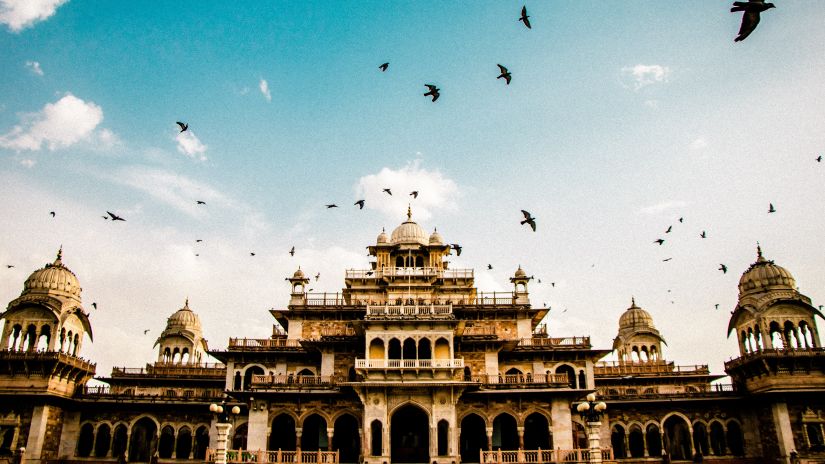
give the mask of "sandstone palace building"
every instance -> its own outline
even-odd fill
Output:
[[[371,268],[345,271],[343,289],[337,294],[308,293],[309,278],[299,268],[287,280],[292,292],[288,303],[271,311],[275,323],[270,339],[230,338],[224,349],[206,345],[198,315],[188,301],[168,318],[166,327],[155,343],[158,358],[142,367],[115,367],[99,387],[86,385],[96,374],[94,363],[82,357],[84,343],[93,341],[93,328],[81,298],[81,283],[60,256],[29,276],[19,297],[7,304],[0,347],[0,461],[22,452],[24,462],[113,462],[124,453],[130,462],[148,462],[156,452],[160,462],[203,462],[212,458],[217,420],[208,405],[225,402],[227,412],[237,405],[228,439],[231,460],[317,463],[333,452],[341,463],[477,463],[489,458],[513,462],[579,462],[576,452],[589,447],[586,426],[576,408],[591,391],[607,404],[598,433],[605,460],[628,463],[661,462],[663,451],[673,461],[688,461],[699,451],[707,463],[788,463],[793,450],[802,462],[825,462],[825,356],[814,319],[822,315],[798,289],[791,273],[758,253],[753,264],[742,274],[727,333],[738,340],[739,352],[725,366],[725,373],[711,373],[706,365],[681,366],[663,357],[666,334],[657,331],[652,316],[633,301],[621,316],[613,346],[593,347],[589,337],[554,334],[542,322],[549,310],[530,303],[530,276],[520,267],[511,276],[512,291],[487,293],[475,287],[473,270],[447,267],[452,249],[437,231],[427,233],[408,213],[406,221],[368,246]],[[619,361],[600,361],[612,352]]]

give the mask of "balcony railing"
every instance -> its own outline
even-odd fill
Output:
[[[813,347],[811,348],[763,349],[742,355],[725,362],[725,368],[726,370],[740,366],[754,359],[765,358],[777,359],[782,358],[798,357],[821,356],[825,353],[825,347]]]
[[[733,384],[695,384],[693,385],[671,385],[635,386],[631,387],[627,386],[603,387],[597,388],[597,393],[600,397],[617,399],[624,398],[654,398],[658,396],[663,396],[667,397],[676,396],[705,396],[729,393],[735,393],[736,390]]]
[[[489,336],[496,335],[496,328],[493,326],[473,326],[469,327],[465,327],[463,331],[462,336],[468,337],[471,336]]]
[[[298,388],[318,386],[321,387],[327,387],[336,385],[342,378],[335,376],[294,375],[253,375],[251,381],[251,387],[256,388],[279,387]]]
[[[366,279],[381,278],[432,277],[444,279],[472,279],[475,272],[471,269],[444,269],[432,267],[383,267],[382,269],[372,270],[358,270],[354,269],[346,270],[345,275],[345,279]]]
[[[665,375],[682,374],[705,375],[710,373],[708,365],[675,365],[671,362],[659,362],[626,363],[614,362],[601,362],[594,365],[594,375],[598,376],[603,375],[623,375],[640,374]]]
[[[424,304],[408,304],[406,305],[403,304],[399,305],[367,305],[367,317],[404,318],[437,317],[448,317],[452,316],[452,305],[448,304],[444,305]]]
[[[221,363],[208,363],[194,364],[172,363],[156,363],[153,365],[148,365],[144,368],[116,367],[112,367],[112,377],[145,376],[205,376],[224,377],[226,366]]]
[[[448,368],[464,368],[464,359],[356,359],[355,367],[363,369],[377,368],[384,369],[425,369]]]
[[[480,292],[476,294],[475,299],[469,302],[469,304],[480,305],[504,305],[515,304],[516,298],[516,294],[513,292]]]
[[[224,397],[224,390],[216,388],[164,389],[150,391],[137,389],[132,387],[121,390],[114,390],[108,386],[83,386],[83,389],[78,389],[76,395],[79,397],[93,399],[118,399],[123,398],[149,400],[150,401],[208,401]]]
[[[296,339],[277,338],[273,339],[259,339],[237,338],[229,338],[228,351],[276,351],[280,349],[296,349],[301,348],[300,341]]]
[[[227,463],[231,464],[253,462],[257,463],[296,464],[337,464],[339,461],[339,451],[284,451],[280,450],[274,451],[267,451],[229,450],[225,450]],[[216,462],[217,450],[208,447],[206,455],[206,462]]]
[[[557,449],[543,450],[539,449],[537,450],[506,450],[488,451],[480,450],[480,464],[538,464],[547,463],[582,464],[591,462],[591,449],[566,449],[568,450]],[[612,448],[600,448],[601,461],[613,461],[613,455]]]
[[[571,337],[530,338],[526,339],[520,339],[518,346],[521,347],[550,347],[562,349],[567,348],[580,348],[587,349],[591,348],[590,337],[588,336],[575,336]]]
[[[357,335],[355,329],[349,326],[342,327],[338,326],[339,327],[325,327],[321,328],[320,333],[321,337],[352,337]]]
[[[489,385],[493,384],[506,385],[521,385],[525,384],[532,385],[548,384],[569,385],[569,380],[568,375],[563,373],[555,374],[534,374],[529,374],[506,375],[484,375],[472,376],[472,381],[478,383]]]
[[[88,371],[95,371],[96,364],[86,360],[86,359],[57,351],[35,351],[13,350],[2,350],[0,353],[0,360],[9,361],[21,360],[39,362],[58,361],[79,370]]]

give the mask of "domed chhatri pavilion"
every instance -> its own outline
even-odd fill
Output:
[[[548,310],[531,305],[528,288],[531,279],[520,265],[510,278],[511,292],[482,292],[474,286],[474,270],[448,267],[453,250],[436,230],[430,233],[408,217],[388,235],[383,230],[369,248],[370,268],[346,270],[340,294],[308,293],[309,278],[300,268],[287,278],[292,292],[284,308],[270,310],[275,322],[271,338],[230,338],[225,348],[209,348],[200,321],[188,300],[167,319],[166,327],[156,341],[157,360],[142,367],[117,367],[96,386],[85,385],[95,374],[95,365],[81,357],[84,340],[92,341],[92,328],[82,304],[79,279],[63,264],[62,249],[53,262],[33,272],[4,313],[0,357],[0,460],[22,453],[24,462],[114,462],[124,454],[130,462],[148,462],[156,453],[160,463],[213,461],[223,455],[213,451],[224,442],[222,415],[210,413],[210,404],[225,402],[224,411],[239,410],[226,437],[229,462],[280,462],[300,464],[493,463],[527,464],[605,462],[661,462],[663,453],[673,462],[689,462],[699,452],[707,463],[788,463],[793,451],[805,462],[825,462],[825,357],[814,318],[822,315],[798,289],[791,273],[763,257],[762,249],[740,280],[738,300],[727,331],[738,338],[739,354],[725,365],[725,373],[711,373],[706,365],[682,366],[664,358],[665,339],[654,324],[653,312],[638,306],[635,299],[620,316],[612,350],[592,347],[589,337],[553,334],[543,322]],[[608,405],[599,422],[584,409],[591,392]],[[600,361],[612,352],[616,361]]]

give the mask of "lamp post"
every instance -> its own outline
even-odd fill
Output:
[[[216,428],[217,432],[215,464],[227,464],[227,449],[228,435],[234,421],[234,417],[240,414],[240,409],[237,405],[229,409],[225,397],[220,404],[210,403],[209,410],[216,416]]]
[[[600,441],[601,416],[608,406],[602,401],[596,402],[596,397],[595,393],[591,393],[586,396],[586,401],[579,404],[576,409],[587,425],[590,454],[589,463],[601,464],[602,460]]]

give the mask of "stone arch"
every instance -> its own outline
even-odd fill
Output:
[[[236,371],[233,378],[233,390],[237,390],[238,391],[242,389],[242,378],[241,373],[240,371]]]
[[[161,429],[157,450],[158,457],[164,459],[168,459],[172,457],[174,450],[175,440],[176,436],[174,426],[166,424]]]
[[[532,450],[539,449],[553,449],[552,438],[552,434],[549,421],[546,415],[538,412],[532,412],[524,418],[524,449]]]
[[[148,461],[154,453],[157,448],[158,442],[158,431],[159,425],[155,419],[150,416],[143,415],[132,422],[128,447],[129,455],[128,461],[132,462],[137,461]]]
[[[258,364],[246,365],[243,371],[243,378],[242,389],[247,390],[251,389],[252,383],[252,377],[255,375],[265,375],[266,371],[264,367]]]
[[[388,344],[387,353],[387,359],[401,359],[402,350],[401,347],[401,342],[397,337],[393,337],[389,340]]]
[[[450,428],[449,423],[446,419],[442,419],[438,421],[436,429],[437,453],[438,456],[447,456],[449,447],[449,430]]]
[[[81,425],[77,442],[76,453],[77,457],[90,457],[92,452],[94,441],[94,424],[87,422]]]
[[[369,359],[385,359],[385,347],[384,340],[380,338],[376,337],[371,340],[369,346]]]
[[[645,437],[647,446],[648,456],[656,457],[661,455],[663,449],[662,445],[660,428],[658,423],[652,422],[645,425]]]
[[[734,419],[730,419],[727,423],[726,441],[731,454],[735,456],[744,456],[744,435],[741,426],[738,421]]]
[[[725,455],[727,451],[724,426],[719,420],[713,420],[710,424],[710,447],[713,452],[713,454],[718,456]]]
[[[178,459],[188,459],[191,454],[192,448],[192,428],[187,425],[183,425],[178,430],[176,435],[175,456]],[[245,443],[242,448],[246,448]]]
[[[572,428],[571,426],[572,437],[574,448],[578,448],[583,449],[589,448],[589,444],[585,426],[580,422],[576,420],[571,421]]]
[[[128,443],[128,428],[127,424],[121,423],[114,426],[114,430],[112,440],[112,454],[115,458],[125,454]]]
[[[38,337],[36,350],[40,351],[48,351],[51,340],[51,327],[48,323],[41,326],[40,332],[40,336]]]
[[[432,344],[429,338],[420,338],[418,345],[418,359],[423,359],[427,360],[432,359]]]
[[[231,449],[247,449],[248,426],[248,422],[244,422],[232,430],[233,434],[231,440]]]
[[[487,443],[486,432],[487,422],[485,416],[476,411],[468,411],[459,419],[461,424],[459,441],[459,450],[461,458],[461,462],[467,462],[474,463],[479,462],[480,450],[487,449]]]
[[[611,445],[613,449],[614,456],[619,459],[627,458],[627,454],[625,446],[625,442],[626,428],[620,423],[614,423],[611,428]]]
[[[348,412],[342,412],[337,415],[332,423],[334,431],[333,436],[332,450],[339,450],[339,463],[358,463],[361,455],[359,428],[360,423],[354,415]]]
[[[310,451],[326,450],[329,445],[328,441],[327,428],[328,421],[325,414],[316,411],[303,416],[301,423],[302,432],[301,439],[301,450]]]
[[[692,458],[692,443],[690,429],[690,422],[685,415],[677,412],[673,412],[666,415],[662,421],[664,432],[664,446],[672,460],[683,460]]]
[[[493,450],[501,449],[502,450],[517,450],[519,447],[519,438],[517,428],[517,422],[515,416],[508,412],[500,412],[493,418]]]
[[[381,456],[383,453],[383,425],[381,421],[375,418],[370,425],[370,440],[371,456]]]
[[[297,418],[290,412],[283,411],[274,415],[269,427],[270,431],[268,447],[269,450],[295,450],[297,442],[296,429]]]
[[[704,457],[709,454],[709,444],[707,426],[704,421],[698,420],[693,423],[693,442],[694,450],[701,453]]]
[[[390,415],[390,460],[394,463],[411,463],[430,462],[430,414],[429,410],[411,400],[395,407]]]
[[[192,454],[194,459],[205,459],[207,450],[210,444],[209,429],[206,425],[201,425],[196,429],[195,436],[195,446]]]
[[[111,440],[112,442],[111,430],[112,432],[111,426],[107,423],[102,423],[97,426],[96,434],[94,452],[95,457],[106,457],[109,451]]]
[[[637,458],[644,457],[645,447],[644,433],[643,433],[641,425],[638,423],[633,423],[628,426],[628,449],[627,451],[630,457]]]
[[[445,337],[440,337],[435,341],[434,348],[434,359],[449,359],[451,358],[449,341]]]
[[[783,337],[782,329],[777,321],[771,321],[769,325],[769,332],[773,348],[778,349],[785,349],[785,341]]]
[[[417,359],[417,347],[416,340],[411,337],[406,337],[403,343],[402,350],[402,359]]]
[[[574,389],[576,388],[576,377],[575,368],[568,364],[558,364],[555,369],[555,374],[566,374],[568,379],[568,384],[569,388]]]

